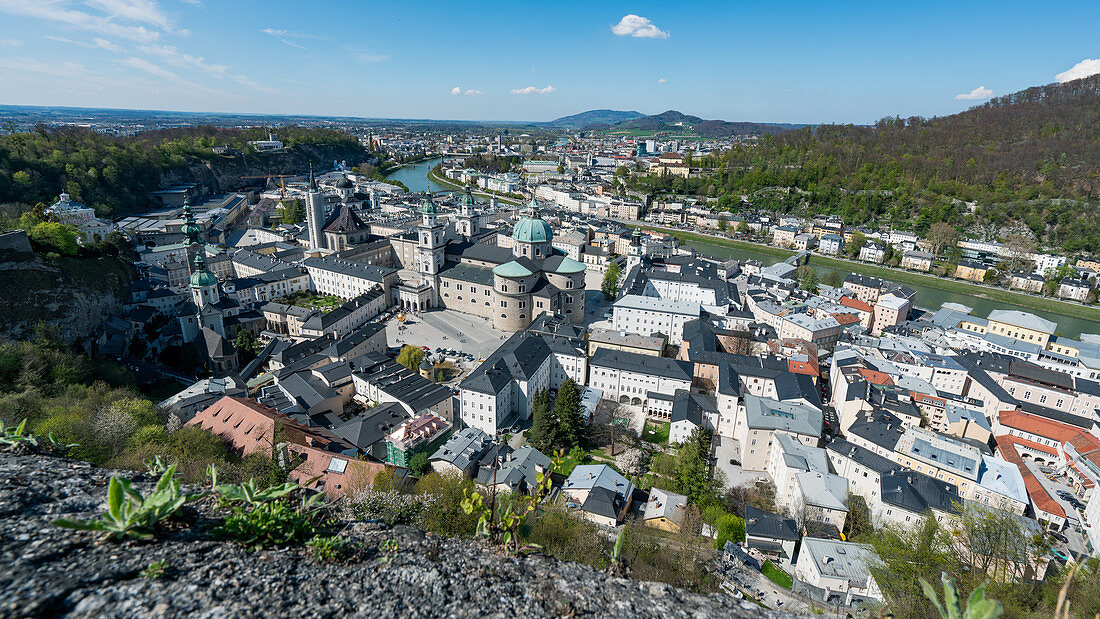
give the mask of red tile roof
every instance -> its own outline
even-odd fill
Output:
[[[1027,466],[1015,448],[1015,443],[1020,442],[1016,437],[1006,436],[997,437],[999,455],[1005,460],[1017,466],[1020,471],[1025,483],[1025,487],[1031,500],[1037,509],[1064,518],[1066,517],[1066,513],[1059,503],[1053,499]]]
[[[1006,410],[999,413],[1000,424],[1056,441],[1060,445],[1082,434],[1081,428],[1043,417],[1015,410]]]
[[[844,306],[871,313],[873,311],[873,307],[869,304],[863,301],[850,297],[844,296],[840,298],[839,303]]]
[[[858,371],[860,375],[864,377],[869,383],[877,385],[892,385],[895,383],[890,376],[883,372],[866,368],[860,368]]]

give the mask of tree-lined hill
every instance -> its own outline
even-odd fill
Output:
[[[1096,203],[1100,189],[1100,79],[1100,75],[1072,82],[1036,87],[1000,97],[960,113],[939,118],[884,118],[872,126],[820,125],[763,137],[757,145],[739,145],[719,157],[700,157],[697,164],[714,169],[703,178],[682,179],[652,178],[635,181],[635,187],[655,191],[676,191],[718,197],[723,204],[734,205],[746,194],[756,205],[810,213],[839,213],[850,223],[891,222],[896,226],[912,226],[920,232],[938,221],[985,230],[1001,231],[1016,225],[1026,226],[1041,240],[1073,252],[1100,252],[1100,226]]]
[[[558,118],[545,124],[551,127],[566,129],[581,129],[595,125],[610,125],[645,116],[641,113],[636,111],[622,111],[606,109],[596,109]]]
[[[281,127],[278,136],[289,148],[281,153],[252,153],[246,142],[268,137],[265,128],[227,129],[207,126],[149,131],[130,136],[112,136],[77,127],[48,128],[41,126],[32,132],[9,132],[0,136],[0,205],[5,205],[0,215],[11,216],[37,202],[49,204],[64,190],[78,201],[94,207],[100,216],[115,217],[148,209],[151,204],[149,193],[160,188],[168,177],[173,182],[194,181],[191,170],[216,170],[224,164],[241,170],[234,173],[239,186],[210,187],[211,190],[228,191],[249,184],[239,176],[273,173],[297,173],[302,170],[268,172],[266,162],[293,158],[297,154],[328,167],[334,159],[347,159],[352,166],[370,157],[354,137],[338,131],[318,128]],[[217,145],[228,145],[244,153],[228,157],[215,154],[211,148]]]

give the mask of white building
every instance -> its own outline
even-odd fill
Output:
[[[879,560],[877,554],[870,545],[807,537],[803,541],[795,569],[794,578],[823,591],[826,599],[838,594],[840,603],[848,605],[860,598],[882,600],[883,596],[871,573],[871,568]]]
[[[700,318],[701,306],[696,302],[675,301],[637,295],[626,295],[614,304],[613,313],[613,329],[627,333],[634,333],[647,336],[659,333],[668,337],[668,343],[678,345],[683,342],[683,326],[685,322]]]
[[[693,373],[692,365],[688,362],[662,357],[655,357],[600,347],[590,359],[589,386],[603,391],[604,398],[626,404],[642,405],[646,403],[651,392],[673,397],[677,390],[690,390]]]

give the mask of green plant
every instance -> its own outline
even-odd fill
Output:
[[[12,447],[23,446],[37,446],[37,439],[33,436],[29,434],[23,434],[27,421],[25,417],[17,426],[13,427],[7,426],[0,419],[0,445]]]
[[[165,558],[151,563],[141,571],[141,577],[152,580],[158,579],[164,575],[169,565],[168,561]]]
[[[54,525],[74,529],[106,532],[105,539],[111,539],[118,535],[146,539],[153,537],[153,528],[161,521],[171,516],[185,503],[199,497],[181,492],[179,482],[174,478],[176,466],[172,464],[162,475],[153,492],[146,496],[132,487],[132,482],[126,478],[112,477],[108,486],[107,512],[96,520],[85,521],[63,518],[52,521]]]
[[[156,455],[151,459],[144,462],[147,472],[151,475],[162,475],[167,470],[168,465],[160,455]]]
[[[379,552],[381,556],[377,559],[381,563],[390,563],[395,557],[399,549],[399,542],[391,539],[382,541],[379,545]]]
[[[1005,610],[999,601],[985,598],[985,584],[981,585],[974,590],[968,598],[965,612],[961,610],[959,595],[954,579],[949,578],[945,572],[941,577],[944,587],[944,594],[945,598],[942,604],[936,591],[928,582],[921,578],[920,583],[925,596],[932,602],[943,619],[994,619],[1001,616]]]
[[[54,452],[59,454],[63,454],[72,448],[79,447],[79,444],[75,443],[65,443],[53,432],[49,432],[47,436],[49,443],[49,449]]]
[[[239,542],[252,551],[270,547],[280,547],[300,544],[316,536],[320,528],[323,495],[316,494],[304,499],[296,506],[291,506],[285,498],[249,506],[235,506],[222,525],[215,530],[216,535]]]
[[[264,504],[284,498],[303,486],[294,482],[287,482],[282,484],[261,488],[252,478],[249,481],[241,484],[230,484],[214,485],[214,491],[218,496],[221,502],[226,505],[239,504],[254,508]]]
[[[336,536],[316,536],[307,541],[306,543],[310,553],[316,560],[323,562],[334,561],[342,556],[345,550],[346,542],[342,539]]]

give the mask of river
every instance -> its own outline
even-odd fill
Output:
[[[916,306],[934,310],[949,302],[961,304],[973,308],[975,316],[986,317],[993,309],[1010,309],[1028,312],[1055,322],[1059,325],[1058,333],[1064,337],[1076,338],[1083,333],[1100,333],[1100,324],[1092,321],[1071,317],[1051,312],[1041,311],[970,295],[962,294],[914,284],[904,284],[917,291]],[[693,248],[703,255],[741,260],[756,259],[768,265],[784,260],[779,257],[747,250],[694,241],[683,241],[682,245]],[[811,264],[820,276],[839,270],[827,266],[815,265],[811,258]],[[846,277],[850,272],[840,271],[841,275]]]
[[[428,179],[427,174],[442,161],[439,158],[425,160],[414,164],[407,164],[386,175],[386,178],[402,182],[411,192],[420,192],[429,191],[434,192],[451,190],[451,188],[442,186]]]
[[[944,303],[953,302],[973,308],[975,316],[986,317],[993,309],[1013,309],[1032,313],[1055,322],[1059,325],[1058,334],[1075,339],[1082,333],[1100,333],[1100,323],[1063,315],[1052,312],[1041,311],[973,296],[912,284],[905,284],[917,291],[917,305],[922,308],[937,309]],[[434,192],[451,190],[428,179],[427,175],[442,159],[436,158],[401,167],[386,177],[399,180],[412,192],[430,191]],[[682,244],[696,249],[700,254],[723,258],[731,258],[740,260],[757,259],[768,265],[781,261],[779,257],[746,250],[701,242],[691,241]],[[820,277],[837,270],[826,266],[813,265]],[[844,277],[849,272],[841,272]]]

